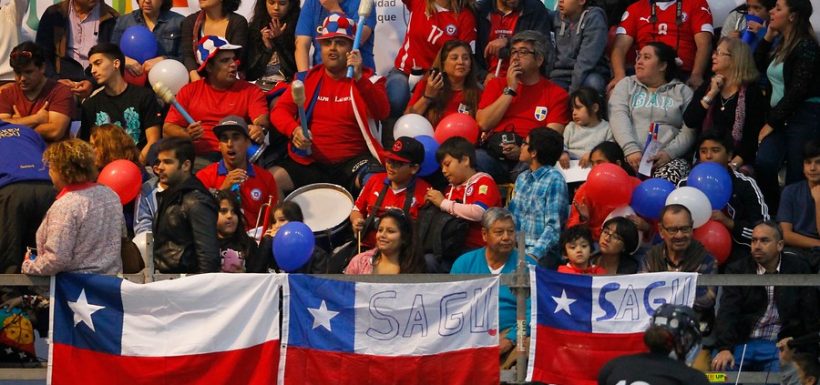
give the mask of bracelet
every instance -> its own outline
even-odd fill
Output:
[[[433,101],[434,99],[434,97],[431,97],[425,94],[423,94],[422,97],[429,100]]]
[[[700,100],[706,104],[712,104],[710,103],[714,100],[713,99],[708,97],[708,95],[704,95],[702,99]]]

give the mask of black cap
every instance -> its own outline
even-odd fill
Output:
[[[386,151],[383,155],[385,158],[413,164],[421,164],[424,160],[425,154],[425,150],[422,144],[414,138],[408,137],[400,137],[395,141],[391,150]]]

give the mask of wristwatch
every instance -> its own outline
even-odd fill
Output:
[[[507,95],[515,97],[516,95],[517,97],[517,93],[513,88],[509,87],[505,87],[503,90],[503,95]]]

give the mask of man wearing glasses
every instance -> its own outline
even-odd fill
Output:
[[[551,82],[544,75],[544,66],[547,54],[547,39],[542,33],[535,31],[522,31],[511,38],[510,63],[506,78],[493,78],[487,85],[482,95],[476,116],[476,120],[485,136],[504,135],[511,131],[521,138],[525,138],[534,127],[545,126],[561,133],[569,120],[568,94],[565,90]],[[504,160],[500,160],[489,155],[486,149],[477,151],[478,169],[489,173],[497,180],[507,180],[509,176],[503,175],[504,170],[508,173],[517,167],[521,148],[516,141],[508,141],[502,140],[500,145]],[[499,143],[490,138],[489,143]],[[498,149],[488,149],[491,153]]]

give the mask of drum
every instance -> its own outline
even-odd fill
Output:
[[[354,205],[354,200],[350,193],[339,185],[324,183],[316,183],[296,189],[286,197],[284,201],[291,201],[299,205],[304,217],[304,222],[314,233],[316,244],[330,253],[337,247],[341,246],[352,238],[352,232],[349,217]]]

